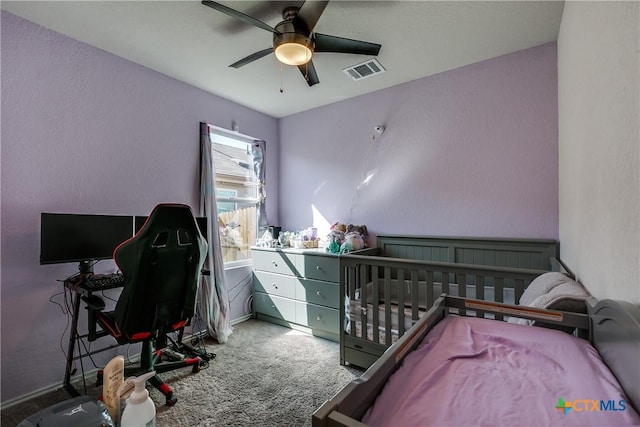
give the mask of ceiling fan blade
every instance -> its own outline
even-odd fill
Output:
[[[312,31],[327,5],[329,1],[305,1],[300,8],[296,16],[295,20],[302,20],[305,24],[309,32]]]
[[[276,30],[267,24],[257,19],[238,11],[213,1],[203,0],[201,3],[204,5],[214,9],[227,15],[240,20],[246,23],[273,33],[280,34]]]
[[[381,47],[380,44],[350,39],[334,36],[316,33],[315,34],[315,52],[331,52],[368,55],[377,56]]]
[[[318,76],[314,65],[312,60],[311,60],[305,64],[298,66],[298,68],[307,82],[309,86],[312,86],[319,83]]]
[[[229,67],[238,68],[248,64],[269,54],[273,52],[273,48],[269,48],[254,53],[230,65]]]

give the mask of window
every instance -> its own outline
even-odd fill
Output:
[[[264,203],[263,190],[258,171],[262,168],[262,157],[258,142],[253,139],[210,126],[210,135],[212,143],[212,154],[215,170],[217,212],[223,258],[225,264],[247,260],[251,258],[250,247],[255,244],[258,233],[260,206]]]
[[[233,200],[237,198],[237,191],[230,189],[216,187],[216,197],[217,203],[218,215],[222,212],[229,212],[233,211],[237,209],[237,203],[228,200]],[[224,185],[221,182],[220,185]]]

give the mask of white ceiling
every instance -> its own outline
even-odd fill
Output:
[[[239,69],[229,68],[228,65],[256,51],[272,46],[272,34],[266,31],[243,23],[203,5],[198,1],[1,1],[3,9],[34,22],[207,91],[278,118],[519,50],[557,40],[564,2],[546,1],[334,1],[329,3],[314,30],[321,33],[382,44],[378,59],[387,71],[380,75],[353,82],[341,69],[367,60],[367,56],[332,53],[317,53],[314,60],[320,83],[309,88],[296,67],[280,66],[272,54]],[[257,18],[273,27],[281,20],[281,11],[287,5],[301,5],[301,1],[260,2],[256,1],[220,1],[225,5]]]

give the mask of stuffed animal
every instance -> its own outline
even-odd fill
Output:
[[[368,231],[366,225],[357,225],[349,224],[346,229],[346,233],[356,233],[360,235],[361,236],[364,243],[363,247],[367,247],[367,243]]]
[[[330,228],[331,231],[338,231],[344,233],[348,232],[347,231],[347,225],[338,221],[339,222],[335,222]]]
[[[347,233],[351,232],[355,232],[360,234],[364,236],[366,236],[368,233],[366,225],[359,225],[349,224],[346,228]]]
[[[331,253],[339,253],[341,248],[341,244],[340,243],[336,241],[331,241],[327,247],[327,251]]]
[[[365,246],[363,238],[359,233],[354,232],[350,232],[345,235],[345,239],[340,248],[340,254],[347,252],[363,249]]]
[[[336,230],[332,230],[327,236],[327,244],[328,242],[327,250],[332,253],[337,253],[340,251],[340,247],[344,239],[344,233],[340,231]]]
[[[327,236],[327,241],[328,243],[327,250],[332,253],[344,253],[365,248],[367,247],[367,237],[368,233],[366,225],[355,225],[351,224],[347,225],[336,221],[330,228],[330,232]]]
[[[327,236],[327,250],[332,253],[340,253],[340,248],[344,240],[346,228],[345,224],[339,222],[335,222],[330,228],[330,232]]]

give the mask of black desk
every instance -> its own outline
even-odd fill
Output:
[[[94,293],[112,289],[120,288],[124,286],[124,282],[120,283],[97,287],[87,287],[86,276],[80,275],[64,281],[64,286],[71,291],[72,305],[73,309],[72,322],[69,338],[65,373],[63,385],[69,394],[74,397],[81,395],[71,383],[71,373],[73,361],[97,353],[119,346],[116,344],[86,353],[84,356],[79,349],[79,356],[74,356],[75,350],[76,342],[89,336],[87,335],[78,335],[78,319],[82,297],[89,297]]]
[[[63,384],[68,393],[73,397],[81,395],[71,383],[71,373],[73,361],[91,355],[114,348],[119,347],[119,344],[115,344],[82,354],[80,350],[78,356],[74,356],[76,343],[78,341],[89,336],[89,334],[81,335],[78,334],[78,318],[80,310],[80,304],[83,298],[90,298],[92,294],[107,290],[120,288],[124,286],[124,282],[120,283],[97,287],[88,287],[86,279],[88,276],[79,275],[64,281],[65,288],[71,290],[72,304],[73,310],[72,323],[69,338],[65,374]],[[176,350],[185,350],[209,361],[213,357],[206,352],[203,352],[181,343],[183,335],[184,327],[179,331],[178,340],[180,347]],[[210,276],[210,271],[204,269],[200,272],[204,276]]]

